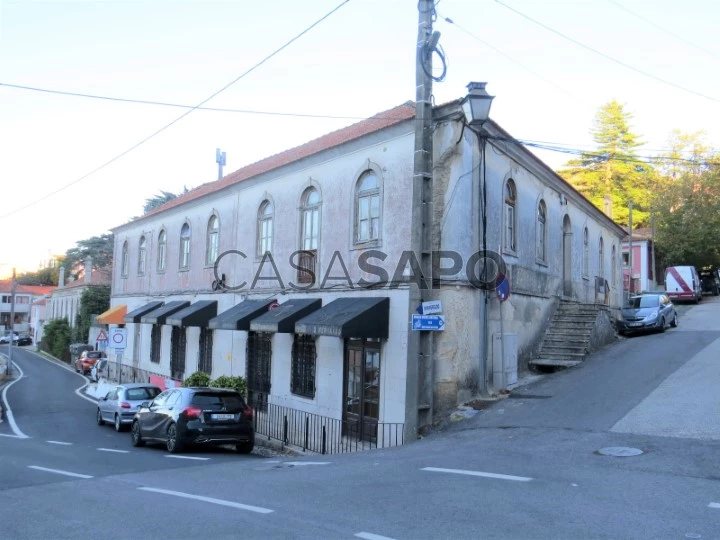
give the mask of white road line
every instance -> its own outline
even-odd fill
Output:
[[[75,473],[54,469],[47,468],[38,466],[28,466],[28,468],[48,472],[79,478],[88,479],[93,478],[93,476]]]
[[[12,382],[5,386],[2,392],[2,397],[3,407],[6,413],[7,419],[11,429],[17,438],[23,438],[21,439],[30,438],[20,430],[16,423],[11,409],[7,401],[7,390],[21,378],[24,374],[19,366],[14,361],[13,364],[20,373],[21,377],[14,380]]]
[[[59,445],[72,445],[73,443],[68,442],[56,441],[52,440],[48,440],[47,443]]]
[[[73,369],[58,362],[51,360],[47,358],[43,355],[32,351],[27,351],[33,353],[37,357],[41,358],[50,364],[66,370],[82,378],[85,382],[81,387],[75,390],[75,394],[79,397],[88,401],[96,405],[97,400],[85,395],[82,390],[89,385],[89,380],[83,375],[78,373]]]
[[[457,474],[490,478],[524,482],[532,481],[533,478],[484,472],[480,471],[476,471],[452,469],[428,467],[420,470],[435,472],[440,472],[453,474]]]
[[[98,451],[110,452],[117,453],[130,453],[129,451],[125,450],[121,450],[105,448],[97,448]]]
[[[139,490],[152,492],[175,496],[177,497],[191,499],[234,508],[265,514],[271,513],[275,511],[269,509],[237,503],[230,501],[208,497],[201,496],[180,492],[168,490],[144,487],[140,487]]]
[[[164,457],[169,458],[177,459],[196,460],[200,460],[205,461],[211,459],[209,458],[187,456],[165,455],[167,456]]]
[[[356,534],[353,536],[367,540],[392,540],[394,539],[388,537],[375,534],[367,532],[361,532]]]
[[[25,437],[18,436],[16,435],[4,434],[0,434],[0,437],[15,438],[20,439],[27,438]]]
[[[708,505],[709,508],[713,508],[720,509],[720,503],[715,503],[713,502]]]

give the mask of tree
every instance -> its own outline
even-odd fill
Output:
[[[85,261],[88,257],[92,258],[92,265],[94,269],[110,267],[113,261],[114,237],[112,233],[100,235],[76,242],[76,247],[68,250],[62,262],[62,264],[68,272],[79,274],[84,268]]]
[[[87,343],[89,336],[89,328],[94,321],[93,317],[106,311],[110,306],[110,286],[94,286],[85,290],[81,297],[80,304],[76,318],[76,323],[73,329],[73,334],[72,338],[74,342],[78,342]]]
[[[656,173],[653,167],[636,156],[635,149],[642,144],[630,128],[630,122],[632,115],[624,110],[623,105],[614,100],[599,108],[595,118],[591,132],[597,147],[595,151],[582,153],[580,159],[572,160],[558,173],[600,209],[605,211],[605,200],[608,195],[612,203],[612,219],[624,225],[629,225],[629,203],[633,202],[633,227],[648,225],[650,216],[651,188],[656,180]]]
[[[188,188],[184,186],[184,190],[180,194],[176,194],[162,190],[161,190],[159,194],[146,199],[143,209],[145,214],[150,212],[183,194],[188,193]]]
[[[67,362],[70,358],[69,347],[71,340],[71,329],[66,317],[61,319],[55,319],[47,323],[44,328],[41,348],[56,357]]]
[[[18,283],[22,285],[45,286],[57,285],[58,281],[58,268],[43,268],[35,272],[27,272],[19,275],[17,279]]]

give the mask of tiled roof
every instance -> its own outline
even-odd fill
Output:
[[[136,219],[135,222],[208,195],[240,182],[295,162],[313,155],[405,121],[415,117],[415,104],[410,101],[399,106],[349,126],[330,133],[291,149],[287,150],[244,167],[218,180],[204,184],[168,202],[147,214]]]
[[[42,306],[46,305],[46,303],[47,299],[44,297],[42,298],[37,300],[33,302],[32,301],[32,305]]]
[[[19,284],[16,289],[16,293],[30,294],[36,296],[42,296],[50,293],[58,287],[54,286],[39,286],[23,285]],[[5,293],[10,293],[12,286],[11,280],[2,280],[0,283],[0,292]]]
[[[71,281],[66,283],[64,288],[70,288],[88,285],[110,285],[111,281],[112,271],[106,268],[94,269],[92,270],[90,283],[86,284],[85,281],[84,275],[81,275],[77,280]]]

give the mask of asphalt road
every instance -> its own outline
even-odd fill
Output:
[[[696,414],[713,407],[720,371],[720,323],[720,303],[705,303],[682,314],[680,329],[620,341],[573,369],[547,376],[469,419],[401,448],[331,456],[278,457],[242,456],[227,451],[186,454],[206,460],[169,458],[163,448],[131,448],[128,434],[94,425],[94,405],[75,394],[83,379],[25,351],[16,353],[17,362],[26,374],[6,391],[17,425],[30,438],[0,437],[0,538],[244,538],[489,539],[720,539],[720,432],[718,420]],[[633,457],[610,457],[597,452],[608,447],[638,448],[643,453]],[[669,427],[662,422],[670,409],[686,413]],[[687,389],[687,378],[698,372],[704,375]],[[0,425],[0,433],[12,434],[7,421]]]

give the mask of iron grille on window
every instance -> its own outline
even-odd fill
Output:
[[[316,279],[315,269],[316,267],[316,258],[317,250],[307,250],[299,252],[298,273],[298,284],[308,284],[313,283]]]
[[[248,401],[250,405],[258,410],[263,411],[267,409],[268,397],[271,386],[270,382],[271,378],[271,334],[267,333],[262,333],[250,332],[248,336],[247,347],[247,376],[246,381],[247,385]]]
[[[150,358],[151,362],[156,363],[160,363],[161,336],[161,325],[152,325],[151,334],[151,345]]]
[[[292,351],[291,380],[291,393],[310,398],[314,398],[315,394],[316,364],[316,355],[315,340],[312,336],[306,335],[295,335]]]
[[[213,330],[204,327],[200,329],[199,347],[200,351],[199,363],[198,370],[211,375],[212,373],[212,360],[213,338]]]
[[[184,328],[172,326],[171,343],[171,377],[176,380],[183,380],[185,370],[186,348],[186,333]]]

